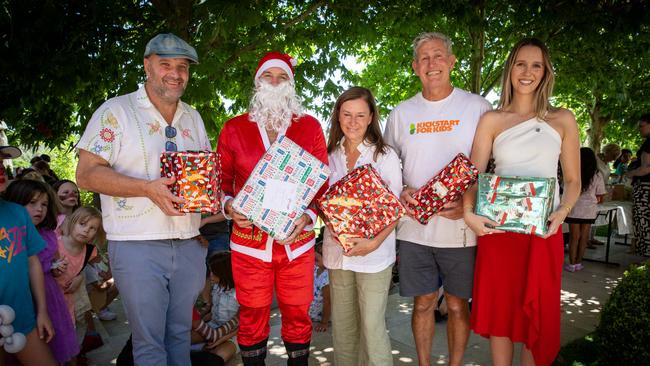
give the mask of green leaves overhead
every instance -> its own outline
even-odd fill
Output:
[[[558,101],[577,111],[579,120],[588,126],[587,132],[589,145],[599,151],[600,146],[610,142],[615,142],[627,147],[635,147],[640,138],[636,129],[637,118],[650,110],[648,91],[650,87],[650,59],[647,51],[650,47],[650,10],[647,2],[629,1],[610,1],[601,3],[596,7],[583,4],[568,4],[562,9],[555,11],[553,15],[564,24],[560,31],[550,37],[549,43],[555,53],[557,82],[556,91]]]
[[[353,84],[368,87],[376,94],[383,116],[398,103],[416,93],[421,85],[411,69],[413,38],[422,31],[440,31],[451,36],[458,61],[452,74],[453,85],[485,95],[498,92],[503,63],[511,46],[523,36],[536,36],[548,42],[557,72],[556,101],[577,111],[580,122],[589,126],[596,121],[621,124],[621,129],[607,129],[607,139],[630,138],[637,115],[650,109],[648,13],[646,2],[617,0],[572,2],[481,0],[398,1],[286,0],[254,0],[235,2],[220,0],[60,0],[4,0],[0,9],[0,64],[5,71],[0,77],[0,116],[10,127],[10,138],[23,144],[56,146],[67,143],[67,137],[81,131],[95,109],[107,98],[135,90],[144,81],[142,54],[146,43],[155,33],[171,31],[188,40],[199,51],[200,65],[192,66],[190,84],[183,99],[199,110],[214,143],[225,119],[246,110],[253,84],[252,78],[260,57],[269,50],[284,51],[297,58],[296,84],[308,107],[323,117],[328,116],[334,101],[345,86]]]
[[[0,17],[0,66],[3,72],[0,76],[0,119],[5,120],[10,127],[11,137],[27,145],[44,143],[52,147],[64,143],[67,136],[79,130],[78,119],[87,120],[96,106],[107,97],[134,88],[141,62],[137,62],[146,41],[144,24],[155,24],[161,21],[137,3],[104,1],[81,1],[21,0],[3,2]]]

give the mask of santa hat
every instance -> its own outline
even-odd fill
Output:
[[[267,70],[271,68],[276,67],[280,68],[285,71],[291,80],[293,81],[294,77],[293,67],[298,63],[290,55],[280,52],[273,51],[268,53],[259,61],[255,76],[255,81]]]

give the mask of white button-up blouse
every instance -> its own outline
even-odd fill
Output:
[[[395,262],[396,256],[395,249],[396,241],[395,230],[391,233],[377,249],[365,256],[348,257],[343,255],[343,249],[335,240],[327,227],[325,227],[323,247],[323,258],[325,267],[329,269],[342,269],[365,273],[376,273],[382,271]],[[358,148],[360,155],[355,164],[354,168],[367,164],[371,164],[394,194],[399,198],[402,188],[402,173],[399,158],[393,148],[388,148],[387,154],[380,154],[375,162],[374,159],[375,146],[364,141]],[[347,160],[343,146],[344,137],[339,144],[337,149],[328,156],[331,172],[329,183],[333,184],[345,176],[348,172],[346,164]]]

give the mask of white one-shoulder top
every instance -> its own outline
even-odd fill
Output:
[[[535,117],[502,131],[493,141],[492,154],[495,161],[495,174],[503,176],[523,176],[552,178],[557,178],[558,165],[562,142],[560,134],[546,122]],[[556,183],[554,203],[554,208],[559,207],[559,184]]]

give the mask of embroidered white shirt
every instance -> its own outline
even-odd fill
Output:
[[[147,180],[154,180],[160,177],[160,155],[165,149],[166,140],[170,140],[176,143],[178,151],[201,150],[211,150],[211,146],[202,120],[198,112],[180,100],[171,125],[177,132],[176,137],[169,139],[164,136],[167,123],[149,99],[144,86],[135,92],[109,99],[96,110],[76,147],[88,151],[105,159],[116,172],[132,177]],[[114,197],[101,194],[103,222],[109,240],[150,240],[193,237],[199,234],[200,214],[187,214],[183,216],[167,216],[147,197]]]
[[[395,262],[395,231],[391,232],[377,249],[365,256],[356,256],[352,257],[344,256],[342,248],[331,235],[330,230],[325,227],[323,246],[323,259],[325,267],[329,269],[342,269],[365,273],[376,273],[382,271]],[[387,154],[379,154],[377,161],[374,161],[375,146],[364,142],[358,146],[360,155],[355,163],[354,168],[370,163],[386,184],[397,197],[401,194],[402,184],[402,175],[399,158],[393,149],[389,148]],[[346,138],[343,138],[337,149],[328,156],[331,172],[329,183],[332,185],[348,174],[346,163],[347,159],[342,145]]]

